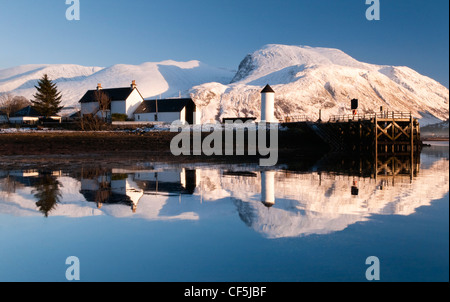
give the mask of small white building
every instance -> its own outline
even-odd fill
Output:
[[[102,91],[109,98],[111,102],[109,110],[111,114],[126,114],[131,120],[135,111],[144,100],[144,99],[137,88],[134,80],[130,87],[120,88],[115,88],[103,89],[99,83],[96,90],[90,90],[83,96],[79,102],[81,105],[81,115],[94,115],[99,114],[99,105],[98,101],[96,97],[96,91]]]
[[[201,123],[201,118],[199,110],[198,112],[194,101],[190,98],[181,98],[177,99],[147,100],[138,107],[134,113],[134,118],[135,122],[156,122],[171,123],[178,120],[189,123],[190,125],[199,124]]]
[[[33,107],[32,106],[28,106],[13,114],[9,119],[9,122],[13,124],[32,125],[34,125],[40,122],[49,123],[47,122],[56,123],[61,123],[62,119],[60,116],[50,116],[46,118],[45,116],[44,116]]]
[[[31,106],[28,106],[11,115],[9,121],[13,124],[22,124],[33,125],[38,123],[40,118],[42,115],[38,112]]]

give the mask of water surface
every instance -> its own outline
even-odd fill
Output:
[[[34,165],[30,163],[10,163],[0,168],[0,281],[66,281],[66,257],[75,256],[80,259],[82,281],[366,281],[366,257],[373,256],[380,258],[381,281],[449,281],[449,160],[448,143],[439,143],[425,149],[413,165],[405,158],[383,158],[376,163],[328,157],[306,164],[292,163],[265,170],[253,164],[181,164],[138,161],[115,162],[107,165],[88,160],[74,164]]]

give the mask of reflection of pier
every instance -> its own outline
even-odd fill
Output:
[[[388,176],[392,178],[399,177],[408,177],[412,179],[414,177],[419,173],[420,167],[420,153],[416,152],[414,156],[403,156],[392,154],[378,155],[375,159],[364,157],[350,156],[343,156],[339,154],[328,154],[318,161],[313,168],[314,171],[342,174],[346,174],[350,176],[367,177],[373,178],[375,179]]]
[[[407,177],[412,178],[418,175],[420,169],[420,165],[418,161],[414,161],[414,157],[411,163],[411,158],[405,157],[397,157],[391,156],[389,157],[378,157],[376,161],[374,169],[376,170],[374,174],[375,178],[388,177],[394,178],[397,177]]]

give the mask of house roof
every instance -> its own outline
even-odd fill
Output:
[[[20,110],[13,114],[13,117],[26,117],[24,116],[31,117],[39,117],[43,115],[33,108],[35,107],[29,106],[26,107]]]
[[[180,112],[183,108],[187,107],[191,107],[195,109],[195,104],[191,98],[184,98],[180,99],[173,99],[151,100],[147,100],[141,103],[141,104],[136,110],[133,114],[156,113],[156,106],[158,106],[158,112]]]
[[[133,91],[134,89],[130,87],[127,87],[123,88],[119,88],[101,89],[101,91],[105,93],[110,99],[112,101],[123,101],[127,99]],[[95,95],[96,90],[91,90],[87,91],[85,95],[81,98],[80,103],[86,103],[97,102]]]
[[[275,91],[269,86],[271,85],[266,85],[265,88],[260,92],[263,93],[275,93]]]

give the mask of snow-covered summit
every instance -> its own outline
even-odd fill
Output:
[[[287,116],[306,115],[316,119],[321,109],[323,118],[333,115],[350,114],[350,100],[356,98],[360,100],[360,113],[378,111],[382,106],[384,110],[412,112],[424,125],[448,119],[449,113],[449,90],[438,82],[407,67],[369,64],[360,62],[338,49],[303,46],[291,46],[270,44],[246,56],[240,65],[238,71],[229,85],[209,83],[195,87],[191,92],[195,101],[203,105],[202,115],[205,121],[226,117],[245,116],[260,117],[260,91],[267,83],[276,90],[275,116],[281,121]]]
[[[307,46],[291,46],[285,45],[269,44],[251,54],[247,55],[241,63],[238,71],[235,77],[233,78],[232,83],[244,80],[248,83],[253,80],[263,77],[271,73],[276,72],[288,67],[297,66],[304,68],[308,66],[321,65],[335,65],[359,68],[367,68],[371,65],[359,62],[350,56],[337,49],[319,47],[315,48]]]

